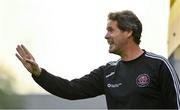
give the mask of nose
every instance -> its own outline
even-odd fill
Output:
[[[105,39],[109,39],[110,35],[108,32],[107,32],[105,36]]]

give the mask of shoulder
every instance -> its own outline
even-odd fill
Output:
[[[116,61],[110,61],[106,64],[112,66],[116,66],[120,60],[120,59]]]
[[[172,70],[173,66],[172,68],[172,63],[171,65],[167,58],[163,57],[165,56],[158,55],[154,53],[150,52],[146,52],[145,55],[146,57],[153,60],[157,63],[158,61],[161,65],[165,65],[163,67],[165,66],[166,67],[171,70]]]
[[[152,59],[166,63],[169,63],[168,59],[163,56],[150,52],[146,52],[145,55],[147,58]]]

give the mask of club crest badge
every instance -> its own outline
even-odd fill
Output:
[[[142,74],[138,75],[138,77],[136,79],[136,84],[140,87],[147,87],[148,86],[150,82],[150,78],[148,74]]]

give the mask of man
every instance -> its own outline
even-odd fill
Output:
[[[39,67],[35,60],[29,51],[22,45],[17,45],[17,52],[20,54],[16,54],[17,57],[32,75],[32,76],[37,83],[46,90],[55,95],[64,98],[72,100],[88,98],[93,97],[104,94],[106,97],[107,105],[109,109],[134,108],[174,108],[179,109],[180,99],[179,93],[180,91],[179,80],[177,75],[175,71],[168,61],[164,57],[142,50],[139,46],[141,35],[142,29],[142,25],[140,21],[136,15],[132,11],[125,10],[125,11],[109,13],[108,18],[107,29],[107,33],[105,37],[109,45],[109,52],[119,55],[122,58],[117,61],[113,61],[106,64],[92,71],[90,74],[86,75],[79,79],[75,79],[70,81],[53,75],[48,72],[44,69]]]

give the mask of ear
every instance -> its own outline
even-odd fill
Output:
[[[132,35],[133,31],[132,30],[128,30],[130,31],[127,31],[127,36],[129,39]]]

